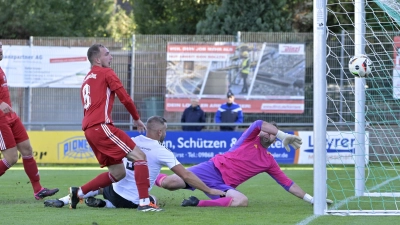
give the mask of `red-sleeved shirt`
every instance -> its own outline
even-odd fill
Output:
[[[98,124],[107,123],[113,123],[111,116],[112,109],[115,97],[115,93],[121,102],[132,116],[134,120],[138,120],[140,118],[133,101],[124,88],[120,80],[111,68],[105,68],[97,66],[93,66],[91,70],[84,79],[81,89],[81,99],[84,110],[84,116],[82,124],[82,129],[85,130],[90,127]]]
[[[7,79],[5,74],[1,67],[0,68],[0,103],[5,102],[11,107],[12,107],[9,91],[7,84]],[[0,122],[4,122],[8,123],[12,122],[18,118],[17,114],[13,112],[4,114],[0,109]]]

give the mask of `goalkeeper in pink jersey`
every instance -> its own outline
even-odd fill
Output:
[[[265,172],[267,173],[282,186],[285,190],[309,203],[313,204],[313,197],[308,194],[289,178],[285,175],[274,158],[268,150],[268,147],[275,142],[277,137],[281,140],[285,148],[289,151],[291,145],[294,149],[298,149],[301,145],[302,141],[300,137],[282,132],[277,127],[275,123],[269,123],[261,120],[257,120],[244,132],[233,147],[223,154],[218,154],[206,162],[201,163],[188,169],[203,181],[208,187],[227,192],[225,197],[207,195],[212,200],[200,200],[193,196],[183,200],[182,206],[194,206],[203,207],[218,206],[223,207],[248,206],[248,198],[243,194],[235,189],[235,188],[255,175]],[[155,182],[157,186],[170,190],[184,189],[195,190],[179,177],[175,175],[168,176],[160,173]],[[328,204],[333,202],[327,199]]]

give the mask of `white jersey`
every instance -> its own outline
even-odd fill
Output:
[[[156,179],[160,172],[162,166],[166,166],[170,169],[180,163],[171,151],[164,146],[158,141],[147,137],[140,134],[139,136],[132,138],[136,144],[146,155],[149,172],[149,176],[150,182],[149,192],[154,184]],[[139,204],[139,196],[134,176],[133,163],[124,158],[123,162],[125,166],[126,174],[125,178],[116,183],[113,183],[113,187],[114,191],[122,197],[136,204]]]

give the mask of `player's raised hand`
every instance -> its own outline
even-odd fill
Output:
[[[301,144],[302,144],[302,140],[300,137],[293,135],[285,133],[281,131],[278,131],[277,136],[282,142],[284,146],[287,151],[290,151],[290,149],[289,145],[296,149],[300,148]]]
[[[9,113],[13,112],[13,111],[12,107],[5,102],[2,102],[0,105],[0,110],[4,113]]]
[[[138,131],[141,133],[143,133],[147,130],[145,125],[140,119],[136,121],[134,121],[134,125],[136,126]]]

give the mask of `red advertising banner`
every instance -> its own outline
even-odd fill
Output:
[[[305,55],[305,44],[247,43],[225,42],[215,42],[211,43],[167,43],[167,59],[168,63],[166,79],[166,84],[168,92],[165,97],[165,111],[180,112],[189,106],[189,99],[195,97],[200,99],[202,109],[207,112],[215,112],[222,103],[226,102],[228,92],[232,92],[235,96],[235,102],[241,106],[244,112],[251,113],[289,113],[298,114],[304,112]]]

